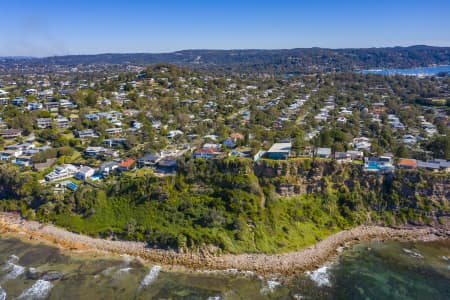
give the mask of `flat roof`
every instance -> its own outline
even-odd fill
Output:
[[[278,152],[283,152],[288,153],[291,151],[292,145],[290,142],[288,143],[277,143],[273,144],[271,148],[267,151],[267,153]]]

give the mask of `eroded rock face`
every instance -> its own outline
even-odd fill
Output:
[[[398,170],[393,174],[385,175],[363,172],[361,165],[347,164],[338,164],[334,161],[326,160],[298,159],[283,161],[261,160],[254,164],[254,172],[263,184],[269,183],[274,185],[276,191],[279,195],[287,197],[312,193],[318,193],[325,192],[329,188],[342,191],[351,191],[358,190],[365,194],[373,192],[377,195],[389,195],[396,194],[408,202],[410,206],[418,206],[423,205],[422,201],[431,201],[431,206],[444,209],[449,207],[450,191],[450,174],[436,173],[414,170],[410,171],[404,170]]]

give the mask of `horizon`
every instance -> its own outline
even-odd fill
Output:
[[[349,0],[337,3],[331,0],[324,0],[311,3],[288,1],[247,1],[243,4],[238,0],[209,2],[205,1],[189,2],[177,0],[167,3],[151,3],[138,0],[126,3],[102,0],[92,1],[67,1],[63,2],[22,0],[6,4],[8,12],[0,20],[0,38],[3,42],[0,46],[0,56],[49,57],[53,56],[140,53],[168,53],[186,50],[270,50],[308,48],[347,49],[370,48],[405,47],[412,45],[432,45],[438,47],[450,47],[450,14],[450,3],[441,0],[421,1],[363,1]]]
[[[152,55],[167,54],[171,54],[179,52],[192,51],[280,51],[287,50],[285,51],[296,50],[318,49],[331,50],[353,50],[382,49],[409,48],[418,47],[441,48],[450,48],[450,46],[421,45],[408,45],[404,46],[397,45],[393,46],[367,47],[359,47],[361,48],[353,47],[334,48],[318,47],[305,47],[283,48],[241,48],[219,49],[200,49],[202,48],[194,49],[181,49],[172,51],[158,52],[105,52],[93,53],[75,54],[77,53],[70,54],[66,54],[43,56],[17,55],[0,55],[0,58],[23,58],[40,59],[56,57],[73,56],[89,56],[112,55],[134,55],[145,54]]]

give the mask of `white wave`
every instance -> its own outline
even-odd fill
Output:
[[[330,265],[325,265],[311,272],[306,272],[310,279],[314,281],[319,286],[331,286],[331,284],[329,274]]]
[[[26,268],[17,264],[15,264],[19,259],[20,258],[14,255],[11,255],[2,268],[2,271],[7,271],[7,273],[5,277],[4,278],[5,280],[9,280],[17,278],[25,272]]]
[[[281,283],[277,281],[273,280],[268,280],[265,284],[261,289],[260,292],[262,294],[266,294],[271,293],[275,290],[274,289],[281,285]]]
[[[22,292],[16,299],[25,299],[29,300],[42,299],[47,297],[53,287],[53,285],[51,282],[43,280],[37,280],[33,285],[32,287]]]
[[[303,295],[302,295],[298,293],[296,294],[294,294],[293,297],[295,300],[299,300],[304,299]]]
[[[156,265],[154,266],[153,266],[149,272],[143,279],[140,284],[140,288],[143,288],[149,285],[156,280],[161,270],[161,266]]]
[[[0,286],[0,300],[6,300],[6,295],[7,295],[5,290]]]
[[[403,251],[411,256],[417,258],[421,258],[419,259],[423,258],[423,254],[422,256],[420,253],[413,250],[408,249],[404,248]]]
[[[13,264],[19,260],[19,257],[15,256],[16,255],[12,255],[8,258],[9,259],[5,261],[4,265],[1,270],[4,271],[9,269],[10,267],[11,269],[12,264]]]
[[[14,279],[18,277],[24,273],[26,269],[25,267],[19,265],[11,264],[10,267],[10,271],[6,274],[5,279],[10,280]]]
[[[210,296],[212,297],[208,297],[207,300],[219,300],[223,299],[219,296]]]
[[[449,261],[450,259],[449,257],[444,255],[443,257],[442,255],[442,259],[446,261]]]

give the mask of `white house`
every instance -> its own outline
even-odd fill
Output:
[[[93,176],[95,172],[95,169],[92,168],[87,166],[82,166],[75,175],[75,179],[76,178],[80,180],[85,180]]]
[[[73,177],[78,171],[78,168],[73,165],[69,164],[65,164],[58,166],[50,173],[45,176],[46,181],[53,181],[65,179]]]

